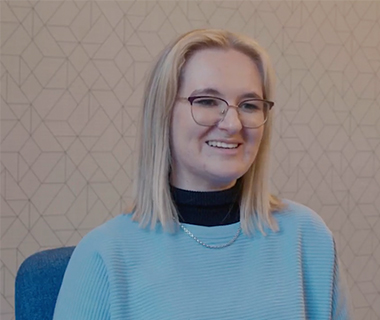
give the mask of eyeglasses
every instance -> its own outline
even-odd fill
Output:
[[[191,97],[179,97],[180,100],[187,100],[191,105],[191,111],[193,119],[198,125],[205,126],[213,126],[222,121],[225,117],[229,108],[232,107],[237,109],[242,126],[248,128],[258,128],[265,124],[268,118],[269,111],[273,107],[274,102],[266,100],[253,98],[241,101],[237,106],[229,105],[227,101],[221,98],[209,96],[193,96]]]

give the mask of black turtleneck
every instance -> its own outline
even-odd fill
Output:
[[[225,225],[235,223],[240,220],[239,205],[240,184],[239,181],[231,188],[226,190],[218,191],[204,192],[183,190],[172,186],[171,189],[171,193],[179,214],[179,221],[185,223],[206,226],[212,226]]]

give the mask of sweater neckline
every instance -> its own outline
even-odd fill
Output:
[[[239,198],[241,187],[241,183],[238,181],[234,186],[228,189],[219,191],[207,191],[209,192],[185,190],[171,186],[171,192],[173,200],[177,208],[180,222],[193,225],[206,226],[211,227],[232,224],[239,222],[240,218],[239,202]]]

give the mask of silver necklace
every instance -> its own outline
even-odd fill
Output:
[[[220,245],[210,245],[205,243],[198,238],[181,223],[179,223],[180,226],[183,231],[199,244],[207,248],[214,249],[221,249],[227,247],[231,245],[236,241],[239,236],[241,232],[241,225],[239,225],[239,227],[236,233],[232,239],[227,243]]]

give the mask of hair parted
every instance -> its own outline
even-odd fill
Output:
[[[134,200],[133,219],[140,222],[141,227],[145,227],[149,225],[153,228],[159,222],[165,230],[173,231],[178,224],[178,213],[171,197],[169,179],[171,164],[170,137],[170,128],[172,111],[180,87],[183,68],[191,55],[200,50],[209,48],[234,49],[243,53],[250,57],[258,67],[262,80],[264,99],[272,100],[274,87],[274,73],[267,54],[261,46],[249,37],[223,30],[209,29],[200,29],[186,33],[168,46],[161,54],[150,74],[145,89],[138,149],[138,169],[136,178],[136,194]],[[246,173],[241,177],[242,183],[242,191],[240,199],[240,218],[243,231],[247,234],[251,234],[257,229],[264,233],[263,226],[268,226],[274,230],[278,228],[271,214],[283,206],[280,200],[269,193],[269,158],[273,111],[270,111],[261,142],[255,161]]]

